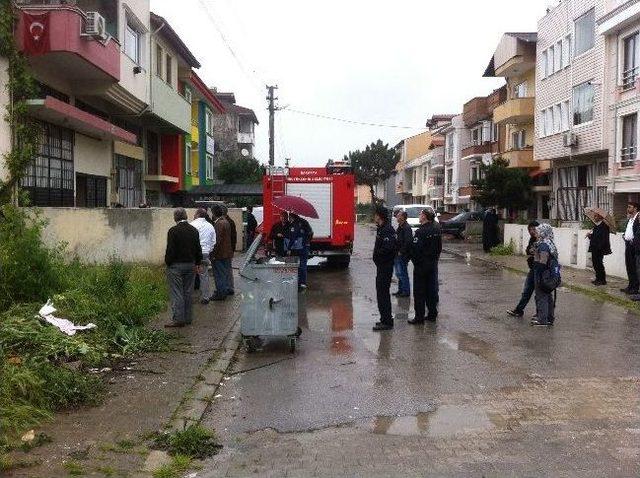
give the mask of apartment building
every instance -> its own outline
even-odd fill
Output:
[[[425,162],[423,166],[423,179],[425,194],[425,203],[431,205],[434,209],[439,210],[444,209],[445,190],[445,173],[444,169],[445,159],[445,138],[439,129],[435,129],[432,133],[432,142],[429,151],[425,157]]]
[[[596,20],[605,14],[605,0],[564,0],[544,16],[538,23],[538,42],[537,49],[538,65],[536,79],[536,125],[535,158],[540,161],[551,161],[553,193],[550,199],[551,216],[563,222],[575,222],[584,220],[584,207],[596,205],[608,210],[610,206],[607,184],[609,154],[604,139],[604,69],[605,37],[596,33]]]
[[[462,114],[452,117],[450,124],[441,129],[441,133],[444,137],[444,208],[446,212],[455,213],[468,209],[470,204],[470,170],[469,161],[461,161],[463,145],[469,144],[470,136],[470,132],[465,126]]]
[[[596,17],[596,35],[603,37],[605,42],[605,70],[603,83],[604,101],[604,145],[609,151],[607,184],[613,210],[618,217],[623,217],[627,201],[637,200],[640,193],[640,164],[638,160],[638,116],[640,112],[640,85],[639,79],[640,53],[640,3],[632,0],[611,0],[606,2],[601,15]]]
[[[484,77],[501,77],[506,79],[506,100],[493,110],[493,122],[499,126],[504,126],[505,148],[499,155],[509,162],[509,167],[524,169],[533,178],[536,199],[529,213],[529,217],[547,218],[551,191],[549,183],[549,173],[550,165],[548,161],[534,159],[536,96],[537,92],[536,73],[536,60],[538,40],[538,34],[533,32],[517,33],[511,32],[503,35],[485,72]]]
[[[464,199],[469,198],[469,209],[473,210],[478,207],[472,202],[473,191],[472,182],[481,178],[482,170],[481,165],[490,165],[495,157],[500,156],[506,149],[506,125],[495,124],[493,120],[493,111],[507,99],[507,86],[502,86],[487,96],[473,98],[463,106],[462,120],[469,133],[467,142],[462,144],[461,162],[465,165],[461,168],[468,171],[469,186],[459,188],[459,194]]]
[[[400,150],[401,158],[397,168],[398,169],[397,182],[398,187],[397,191],[405,204],[412,203],[420,203],[425,200],[423,192],[423,169],[426,159],[425,157],[428,152],[432,142],[432,135],[430,131],[426,131],[403,140],[396,148]]]
[[[213,117],[214,125],[214,135],[217,146],[216,151],[223,153],[230,152],[252,158],[255,142],[255,126],[259,124],[256,114],[252,109],[241,106],[236,103],[235,93],[226,92],[219,92],[214,88],[212,92],[219,102],[223,105],[224,113],[217,112]]]

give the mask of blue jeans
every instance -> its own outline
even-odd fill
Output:
[[[519,313],[523,313],[533,294],[535,290],[535,277],[534,272],[531,268],[525,280],[524,286],[521,297],[520,301],[516,307],[515,311]]]
[[[309,256],[309,248],[305,247],[306,248],[300,249],[292,250],[292,255],[299,257],[298,280],[298,286],[306,285],[307,281],[307,264]]]
[[[231,269],[231,259],[214,259],[212,266],[213,266],[213,271],[216,288],[216,296],[227,296],[230,289],[230,285],[228,281],[229,270]]]
[[[397,256],[394,261],[394,265],[395,273],[398,279],[398,293],[405,295],[409,295],[411,290],[409,277],[408,270],[408,260],[403,256]]]

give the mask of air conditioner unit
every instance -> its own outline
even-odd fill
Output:
[[[94,12],[86,12],[86,22],[85,33],[86,35],[98,38],[102,40],[106,40],[108,36],[106,29],[106,21],[104,17],[98,12],[92,11]]]
[[[563,146],[568,148],[572,148],[576,147],[578,143],[578,139],[576,134],[572,132],[568,132],[563,135]]]

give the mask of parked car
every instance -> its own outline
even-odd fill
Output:
[[[479,222],[483,220],[484,216],[484,212],[462,212],[448,220],[441,222],[442,233],[454,235],[456,238],[463,239],[467,222],[474,221]]]
[[[436,216],[435,221],[439,222],[438,216],[433,207],[429,205],[419,204],[407,204],[403,205],[398,205],[393,208],[393,220],[394,228],[398,224],[395,220],[396,213],[400,211],[405,211],[407,214],[407,222],[413,229],[417,229],[420,225],[419,220],[420,213],[425,209],[432,211]]]

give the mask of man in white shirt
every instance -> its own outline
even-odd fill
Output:
[[[205,305],[209,303],[209,300],[212,294],[211,287],[211,282],[209,274],[209,270],[211,263],[209,256],[216,243],[216,235],[214,227],[207,219],[207,211],[201,208],[196,211],[194,220],[190,224],[198,230],[202,252],[202,262],[199,271],[201,304]]]
[[[633,202],[629,202],[627,208],[627,214],[629,219],[624,233],[625,247],[625,261],[628,278],[628,287],[620,290],[629,295],[638,295],[640,283],[638,276],[638,264],[640,257],[636,244],[640,244],[640,222],[638,216],[640,209],[640,204]]]

